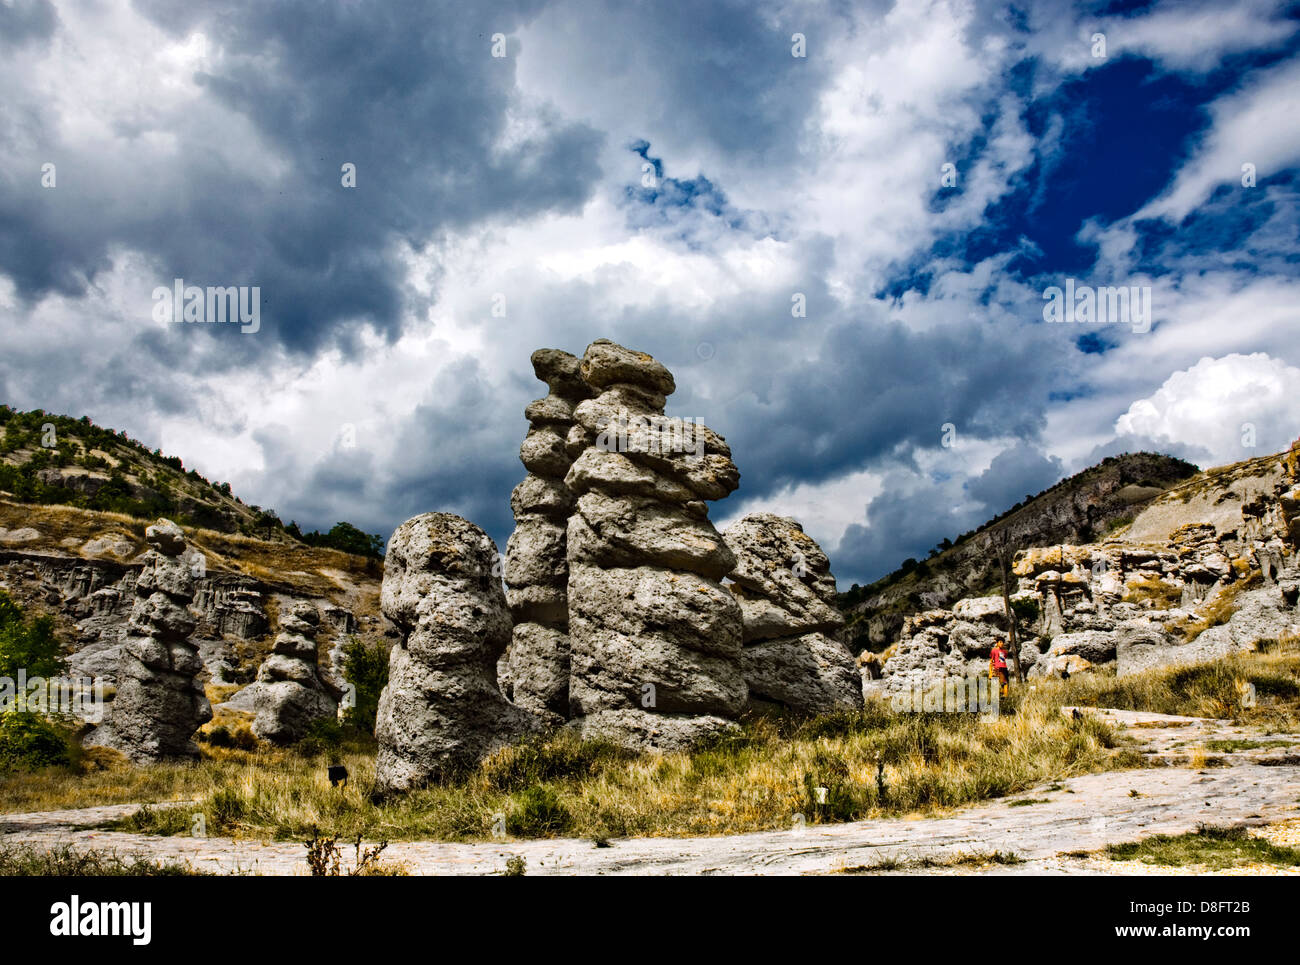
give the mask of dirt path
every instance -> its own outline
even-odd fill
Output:
[[[480,843],[402,842],[390,845],[384,859],[409,862],[411,874],[501,874],[512,856],[524,857],[528,874],[791,874],[820,873],[927,857],[948,860],[966,855],[1013,852],[1027,863],[991,869],[1011,873],[1096,873],[1095,864],[1072,867],[1058,857],[1065,852],[1091,850],[1160,833],[1176,834],[1194,830],[1198,824],[1262,825],[1300,816],[1300,735],[1250,735],[1226,722],[1111,711],[1103,712],[1146,742],[1149,752],[1174,766],[1081,776],[941,816],[896,818],[732,836],[617,840],[602,848],[580,838]],[[192,863],[197,868],[226,873],[306,874],[302,843],[241,841],[223,838],[155,837],[97,830],[94,825],[130,813],[137,805],[121,805],[72,811],[0,815],[0,840],[50,846],[69,844]],[[1206,740],[1239,741],[1248,737],[1284,746],[1227,748],[1200,770],[1187,766],[1186,757]],[[1011,801],[1038,802],[1013,807]]]

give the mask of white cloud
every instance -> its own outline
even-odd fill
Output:
[[[715,520],[716,527],[721,531],[750,513],[769,513],[796,518],[805,530],[828,554],[837,548],[847,526],[864,521],[867,504],[884,488],[881,473],[865,470],[846,474],[836,479],[820,483],[800,483],[786,488],[768,497],[747,501],[742,509]]]
[[[1227,463],[1280,450],[1300,431],[1300,422],[1295,413],[1294,399],[1300,394],[1300,370],[1262,352],[1248,355],[1232,354],[1219,358],[1203,358],[1190,368],[1173,373],[1152,396],[1134,401],[1115,423],[1115,433],[1206,447],[1218,463]],[[1247,431],[1253,431],[1255,448],[1246,448],[1242,443],[1251,441]]]
[[[1212,126],[1193,157],[1180,170],[1172,186],[1135,215],[1134,219],[1161,217],[1177,222],[1205,200],[1219,184],[1233,184],[1240,190],[1261,190],[1242,187],[1243,164],[1254,164],[1258,181],[1300,162],[1300,129],[1294,121],[1300,110],[1300,61],[1290,61],[1264,72],[1240,92],[1221,97],[1211,105]]]

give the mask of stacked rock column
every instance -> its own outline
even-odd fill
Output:
[[[197,647],[188,640],[196,624],[187,607],[194,596],[195,584],[189,561],[183,558],[187,544],[180,528],[168,520],[162,519],[146,529],[146,540],[152,548],[144,557],[119,663],[116,694],[108,721],[89,735],[87,743],[115,748],[137,763],[151,763],[172,758],[197,757],[199,752],[192,735],[211,718],[213,713],[197,675],[204,669]]]
[[[495,544],[479,527],[455,515],[428,512],[403,523],[391,537],[386,555],[381,593],[382,612],[398,627],[401,637],[390,653],[389,680],[379,699],[376,730],[379,747],[375,767],[376,790],[382,794],[406,791],[476,763],[496,748],[538,727],[534,718],[507,701],[498,688],[496,662],[510,642],[512,626],[500,580],[494,571],[498,556]]]
[[[566,449],[566,440],[574,424],[573,407],[593,394],[581,377],[579,360],[567,352],[541,348],[530,357],[537,377],[548,384],[549,395],[526,406],[525,415],[531,425],[519,455],[529,474],[513,491],[511,503],[517,526],[507,545],[504,569],[508,601],[515,624],[506,664],[509,682],[507,693],[514,703],[547,723],[561,723],[568,717],[569,663],[566,537],[568,519],[573,510],[574,498],[563,481],[573,461]]]
[[[273,645],[273,654],[259,667],[255,702],[256,716],[251,730],[260,738],[278,743],[290,743],[306,736],[309,727],[316,720],[336,717],[340,693],[320,674],[317,638],[319,614],[313,605],[301,601],[280,619],[280,631]]]
[[[664,750],[681,748],[728,727],[745,706],[747,691],[741,671],[741,613],[737,602],[720,582],[735,565],[733,555],[708,518],[705,500],[722,498],[737,487],[739,476],[724,440],[703,426],[665,420],[664,404],[676,385],[667,369],[651,357],[600,339],[587,348],[581,367],[583,379],[601,394],[576,406],[572,452],[581,449],[565,481],[578,500],[567,533],[570,664],[570,713],[580,734],[636,747]]]
[[[814,714],[862,706],[861,680],[850,652],[838,638],[845,621],[834,604],[836,585],[826,555],[795,519],[768,514],[751,514],[727,529],[723,536],[736,559],[731,588],[742,609],[745,645],[741,663],[752,704],[770,703],[793,711]]]

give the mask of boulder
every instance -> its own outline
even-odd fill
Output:
[[[539,727],[531,715],[509,703],[498,688],[496,663],[510,642],[511,623],[501,582],[494,572],[498,556],[495,544],[480,528],[459,517],[444,513],[427,513],[402,523],[389,541],[381,593],[383,611],[400,633],[390,655],[389,680],[379,699],[376,730],[379,746],[375,767],[375,785],[379,794],[406,791],[478,763],[487,753]]]
[[[273,653],[260,667],[257,675],[252,730],[257,737],[279,744],[293,743],[305,736],[315,720],[336,718],[340,693],[320,672],[318,664],[319,654],[316,636],[320,618],[315,606],[300,601],[280,620],[281,630],[273,645]]]
[[[600,339],[588,347],[581,364],[581,378],[599,394],[573,408],[575,423],[566,436],[566,450],[575,460],[564,481],[577,500],[567,526],[570,727],[582,735],[605,737],[629,747],[665,750],[681,748],[729,727],[746,704],[747,691],[740,665],[742,626],[740,605],[720,582],[733,569],[735,558],[709,520],[704,500],[723,497],[737,486],[739,477],[723,438],[692,421],[665,418],[662,406],[676,385],[667,369],[650,356]]]
[[[557,349],[539,349],[531,357],[536,377],[548,385],[548,396],[530,403],[524,411],[530,426],[519,456],[530,474],[514,489],[511,503],[517,525],[507,544],[503,575],[508,586],[507,599],[515,625],[505,661],[508,694],[516,704],[545,724],[562,723],[568,717],[568,675],[569,657],[567,592],[568,570],[567,528],[576,500],[564,481],[573,462],[566,445],[569,432],[574,426],[574,408],[593,394],[582,377],[579,359]]]
[[[735,559],[729,586],[741,609],[744,648],[740,662],[753,706],[771,704],[800,713],[815,714],[860,707],[862,703],[862,681],[853,657],[838,637],[845,623],[835,603],[836,584],[826,555],[796,520],[761,512],[744,517],[724,533],[725,543]]]

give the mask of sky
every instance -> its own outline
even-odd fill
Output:
[[[710,508],[720,528],[756,510],[795,516],[827,551],[841,588],[870,581],[1111,453],[1154,449],[1207,467],[1280,450],[1300,433],[1300,206],[1300,6],[1269,2],[1085,3],[521,0],[475,2],[0,0],[0,402],[90,418],[161,450],[307,529],[345,520],[386,537],[403,519],[432,509],[465,515],[505,546],[527,402],[545,393],[528,360],[536,347],[581,352],[598,337],[653,354],[676,375],[667,414],[701,420],[726,437],[741,472],[740,490]],[[162,294],[182,285],[258,289],[257,324],[173,321]]]

